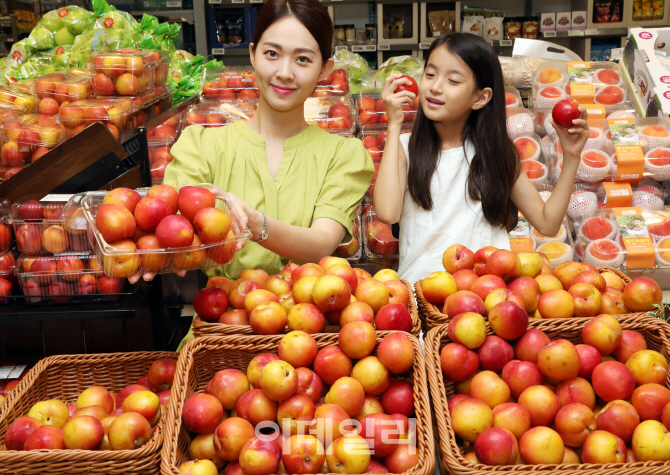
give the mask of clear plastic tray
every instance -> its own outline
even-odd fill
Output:
[[[181,269],[190,269],[215,267],[228,263],[232,258],[234,248],[237,242],[251,237],[251,233],[241,220],[226,192],[211,184],[199,184],[198,187],[216,191],[224,196],[224,199],[217,199],[217,208],[224,210],[231,218],[231,233],[225,241],[208,244],[197,244],[180,248],[137,249],[134,245],[124,248],[117,248],[106,242],[95,223],[98,210],[107,193],[103,192],[88,193],[81,201],[81,209],[86,220],[89,241],[102,265],[105,275],[115,278],[124,278],[139,272],[141,275],[150,269],[146,266],[152,259],[151,270],[157,273],[166,273]],[[137,189],[141,196],[145,197],[150,188]]]
[[[153,138],[148,140],[148,147],[152,185],[162,184],[164,177],[166,166],[174,159],[170,153],[175,140],[167,138],[163,139],[159,138]]]
[[[545,236],[540,233],[532,226],[530,228],[530,237],[533,244],[533,250],[544,254],[549,259],[551,267],[555,268],[562,263],[574,259],[574,243],[569,221],[564,219],[560,229],[556,236],[550,237]]]
[[[363,253],[363,246],[361,238],[361,225],[360,206],[357,211],[357,214],[352,223],[353,232],[351,240],[347,243],[343,243],[338,246],[333,254],[334,256],[346,259],[352,262],[358,261],[361,257]]]
[[[392,234],[391,227],[377,220],[374,208],[370,207],[363,214],[364,245],[365,253],[368,258],[378,258],[382,259],[399,257],[398,248],[399,241]]]
[[[180,134],[185,123],[179,115],[175,115],[170,118],[147,133],[147,137],[149,144],[153,141],[176,141]]]
[[[221,102],[203,102],[194,105],[189,108],[184,115],[185,127],[193,125],[201,125],[206,128],[221,127],[240,120],[246,120],[250,118],[243,110],[236,107],[231,103]]]
[[[69,256],[47,257],[21,256],[22,265],[16,268],[16,276],[23,295],[30,297],[24,300],[29,304],[59,304],[118,300],[123,289],[126,283],[125,279],[113,279],[105,277],[97,259],[91,255],[71,255]],[[31,267],[26,270],[27,264]]]
[[[607,113],[617,110],[630,109],[631,105],[628,99],[628,91],[621,68],[617,63],[609,62],[590,62],[591,75],[584,73],[584,77],[580,80],[584,84],[593,84],[594,90],[593,104],[603,104]],[[568,63],[561,61],[549,61],[540,65],[533,76],[531,100],[534,107],[551,109],[559,100],[571,98],[570,80],[568,70]]]
[[[362,129],[359,134],[359,138],[362,140],[365,147],[367,149],[375,163],[380,163],[383,153],[384,147],[386,142],[387,132],[386,128],[378,128],[370,128]],[[401,135],[404,134],[411,133],[412,129],[410,124],[404,124],[401,130]]]
[[[84,76],[68,76],[62,73],[52,73],[47,75],[17,83],[12,84],[12,88],[19,88],[36,95],[38,99],[38,103],[37,110],[40,114],[53,116],[58,115],[60,105],[64,102],[71,102],[92,97],[93,93],[92,89],[91,78]]]
[[[524,134],[520,134],[514,137],[513,141],[520,155],[522,168],[529,178],[531,182],[537,187],[550,181],[551,173],[548,162],[544,156],[541,143],[541,139],[535,133],[528,133]]]
[[[154,78],[154,86],[162,86],[166,84],[169,71],[169,66],[171,59],[168,52],[159,50],[143,50],[123,49],[114,51],[118,53],[135,53],[139,52],[152,54],[156,62],[156,66]]]
[[[0,154],[1,163],[5,167],[19,167],[27,165],[36,160],[49,150],[61,143],[67,138],[65,129],[56,117],[44,116],[36,114],[27,114],[19,117],[15,120],[3,122],[0,126],[0,140],[2,147]]]
[[[10,300],[2,297],[8,296],[13,294],[17,287],[15,274],[16,268],[16,250],[4,250],[0,252],[0,305],[6,304],[10,302]]]
[[[334,95],[346,95],[349,91],[349,79],[346,70],[342,68],[338,68],[329,73],[323,81],[318,82],[312,97],[326,97]]]
[[[364,128],[375,127],[375,126],[386,127],[388,123],[388,120],[385,107],[382,100],[380,92],[370,92],[363,89],[357,99],[357,122],[360,127]],[[419,101],[418,97],[412,105],[403,105],[404,116],[402,121],[408,125],[413,123],[418,109]]]
[[[306,100],[304,108],[304,114],[306,122],[315,125],[331,133],[354,132],[355,124],[353,118],[353,108],[351,100],[348,96],[332,96],[330,97],[311,97]]]
[[[0,103],[15,107],[22,113],[30,113],[37,112],[38,103],[38,99],[36,95],[28,91],[12,88],[0,87]]]
[[[0,166],[0,182],[8,179],[25,168],[25,165],[21,166],[15,167],[8,167]]]
[[[131,98],[114,97],[105,99],[97,98],[81,100],[61,106],[59,117],[62,124],[68,129],[71,136],[77,133],[95,122],[101,122],[107,125],[120,142],[124,142],[134,135],[134,117],[138,109],[132,102]]]
[[[172,101],[174,89],[171,85],[163,85],[161,86],[156,86],[153,92],[157,100],[153,107],[154,107],[153,117],[157,117],[168,110],[172,107]]]
[[[66,223],[63,214],[63,210],[72,196],[51,194],[39,199],[35,199],[27,196],[13,203],[11,207],[10,221],[13,227],[18,250],[22,253],[43,255],[48,254],[90,254],[91,248],[85,233],[75,229],[71,229]]]
[[[232,101],[243,98],[252,99],[258,99],[259,95],[258,88],[256,84],[255,73],[251,66],[244,67],[205,67],[203,73],[203,88],[201,94],[201,100],[206,101]]]
[[[123,53],[116,52],[94,53],[90,58],[93,91],[96,96],[136,96],[141,95],[154,87],[156,69],[158,64],[152,52],[136,51]]]
[[[505,86],[505,103],[506,107],[523,107],[523,102],[520,95],[519,91],[515,87],[509,86]]]

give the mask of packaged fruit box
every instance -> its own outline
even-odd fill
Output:
[[[65,129],[56,117],[33,114],[27,114],[19,117],[15,120],[3,122],[0,126],[0,141],[2,145],[0,156],[3,167],[20,167],[34,162],[51,149],[61,143],[68,137]]]
[[[128,97],[131,101],[136,110],[133,116],[133,130],[144,126],[154,118],[155,106],[158,102],[159,99],[155,96],[154,89],[147,91],[140,95],[132,97]],[[114,101],[119,99],[118,97],[110,96],[105,97],[101,96],[97,96],[96,99]]]
[[[173,133],[167,129],[158,130],[160,135],[148,139],[148,147],[152,184],[155,185],[162,184],[164,177],[166,167],[173,159],[171,153],[171,149],[177,139],[168,137],[168,133]]]
[[[255,113],[256,101],[237,101],[235,102],[204,102],[191,106],[184,115],[185,127],[193,125],[201,125],[206,128],[221,127],[240,120],[247,120]]]
[[[341,68],[335,69],[325,77],[324,80],[318,82],[313,94],[313,97],[325,97],[335,95],[346,95],[349,91],[349,85],[348,76],[346,70]]]
[[[509,86],[505,86],[505,103],[506,107],[523,107],[523,102],[519,92],[515,87]]]
[[[376,128],[361,129],[359,137],[370,154],[375,164],[379,164],[381,161],[386,141],[387,134],[387,130],[383,130]],[[401,135],[404,134],[411,133],[412,129],[411,124],[403,124],[401,131]]]
[[[16,266],[16,252],[13,250],[0,251],[0,296],[4,297],[12,295],[17,286],[15,274]],[[9,299],[0,298],[0,305],[9,303]]]
[[[532,133],[518,134],[513,138],[513,142],[518,151],[522,166],[524,171],[532,183],[537,186],[548,182],[550,174],[549,166],[542,149],[540,137],[536,134]]]
[[[91,250],[85,231],[72,225],[68,216],[62,213],[71,196],[52,194],[39,199],[25,197],[13,203],[11,207],[10,221],[13,227],[19,252],[29,254],[90,254]]]
[[[171,85],[156,86],[153,91],[157,101],[154,105],[154,110],[153,117],[157,117],[168,110],[172,107],[172,100],[174,89]]]
[[[182,130],[183,126],[185,126],[185,121],[178,115],[174,115],[153,129],[147,132],[147,138],[150,142],[153,139],[159,139],[176,141]]]
[[[177,190],[167,184],[135,190],[121,188],[108,192],[93,192],[86,195],[81,202],[81,209],[86,220],[88,229],[88,237],[106,276],[114,278],[126,278],[135,274],[148,272],[163,273],[184,269],[208,268],[227,264],[232,258],[238,241],[249,239],[251,233],[243,223],[225,191],[213,185],[203,184],[195,186],[187,186]]]
[[[133,136],[135,130],[134,125],[134,118],[138,109],[133,103],[131,98],[97,98],[81,100],[61,106],[59,114],[60,121],[68,130],[71,137],[95,122],[101,122],[107,125],[111,132],[120,142],[124,142]]]
[[[305,121],[331,133],[338,134],[342,132],[353,132],[355,125],[353,118],[353,107],[351,99],[347,96],[333,96],[329,97],[311,97],[306,100],[304,108]]]
[[[252,66],[240,67],[227,67],[218,66],[214,67],[205,67],[203,73],[203,78],[202,82],[203,86],[201,97],[202,101],[233,101],[237,99],[258,99],[259,95],[254,72]]]
[[[364,242],[365,253],[368,258],[395,258],[399,257],[398,250],[399,241],[393,235],[390,226],[378,221],[373,206],[364,211],[362,218],[363,218]]]
[[[12,176],[16,174],[25,168],[25,164],[21,166],[15,167],[10,167],[0,166],[0,182],[8,179]]]
[[[362,128],[366,128],[376,126],[387,127],[388,121],[385,107],[381,98],[381,94],[377,92],[362,90],[357,100],[357,107],[358,113],[357,118],[357,122]],[[404,115],[403,122],[409,124],[413,123],[418,109],[419,101],[418,97],[412,105],[402,105]]]
[[[153,88],[155,83],[155,74],[158,64],[152,52],[138,51],[124,53],[116,52],[109,52],[92,54],[90,58],[93,91],[96,96],[138,96]]]
[[[628,90],[623,80],[623,75],[620,67],[617,63],[609,62],[571,63],[560,61],[549,61],[540,65],[533,76],[531,100],[533,107],[550,109],[561,100],[572,98],[583,104],[602,104],[608,113],[618,110],[627,109],[632,109],[628,96]]]
[[[670,207],[664,206],[653,208],[640,208],[641,214],[631,213],[619,213],[614,209],[600,209],[584,214],[580,219],[575,221],[576,239],[576,252],[580,259],[597,266],[606,266],[618,268],[661,267],[670,267]]]
[[[71,76],[61,73],[53,73],[33,79],[16,83],[12,83],[12,87],[25,90],[36,95],[38,99],[38,104],[37,109],[40,114],[52,116],[58,115],[60,105],[64,102],[71,102],[92,97],[93,93],[90,77],[77,75]]]
[[[513,107],[511,106],[506,108],[506,123],[508,135],[513,139],[521,135],[533,134],[537,131],[536,126],[537,118],[534,112],[528,109],[521,107]]]
[[[30,298],[24,300],[29,304],[44,304],[51,303],[58,304],[118,300],[126,283],[125,279],[116,279],[105,276],[97,258],[91,255],[79,255],[45,256],[21,255],[16,270],[16,276],[23,295]]]
[[[0,87],[0,104],[16,107],[21,113],[30,113],[37,112],[38,103],[38,99],[36,95],[28,91],[12,88]]]
[[[166,83],[169,71],[169,65],[171,61],[170,55],[167,51],[157,50],[144,50],[120,49],[113,52],[129,54],[142,53],[149,53],[153,56],[156,63],[154,78],[154,86],[164,86]],[[150,61],[146,60],[145,63]]]

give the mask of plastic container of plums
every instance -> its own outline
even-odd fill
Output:
[[[0,142],[2,146],[0,153],[1,162],[3,167],[18,167],[27,165],[33,162],[65,140],[67,136],[65,129],[56,117],[33,114],[27,114],[10,121],[0,123]]]
[[[399,257],[399,240],[393,236],[391,227],[383,223],[376,218],[376,212],[372,206],[363,212],[362,221],[362,229],[364,236],[364,245],[365,253],[368,258],[377,258],[382,259],[395,258]]]
[[[374,127],[363,129],[359,132],[359,137],[363,142],[364,146],[368,151],[372,158],[375,164],[380,164],[382,157],[384,148],[386,143],[387,131],[386,125],[383,127]],[[411,124],[403,124],[401,131],[401,135],[411,133],[412,129]]]
[[[154,84],[156,87],[165,85],[166,83],[169,71],[169,65],[171,61],[170,55],[167,51],[155,50],[146,51],[146,50],[121,49],[113,51],[117,53],[149,53],[153,56],[156,63],[154,78]]]
[[[346,132],[350,133],[354,131],[355,123],[353,116],[353,105],[349,96],[332,96],[328,97],[310,97],[305,101],[304,112],[305,121],[310,124],[316,125],[322,129],[334,134],[337,134]]]
[[[138,107],[134,105],[131,98],[111,97],[113,98],[94,98],[77,101],[61,106],[59,114],[60,122],[66,127],[71,137],[86,127],[96,122],[101,122],[107,125],[111,132],[120,142],[124,142],[132,137],[134,133],[134,118],[138,111]]]
[[[647,235],[651,238],[655,255],[654,267],[670,267],[670,206],[651,208],[640,208],[645,226],[636,227],[634,220],[636,216],[631,216],[628,221],[620,226],[615,218],[614,210],[604,208],[586,214],[575,222],[576,235],[575,248],[578,258],[593,265],[620,268],[628,267],[628,253],[625,246],[623,236],[631,238],[640,238]]]
[[[259,99],[259,92],[256,82],[254,69],[249,66],[244,68],[238,67],[231,67],[217,66],[215,67],[205,67],[203,73],[203,88],[201,94],[201,101],[224,101],[228,102],[240,99]]]
[[[360,127],[364,129],[378,127],[385,129],[388,125],[388,120],[386,110],[382,100],[381,95],[378,89],[372,90],[363,90],[360,92],[356,102],[357,110],[357,116],[356,120]],[[412,105],[403,105],[403,123],[411,125],[415,120],[419,102],[418,96]]]
[[[36,198],[27,196],[13,203],[9,220],[12,225],[16,239],[17,248],[21,253],[41,255],[51,254],[55,255],[68,254],[90,254],[91,250],[85,230],[72,226],[70,220],[71,216],[64,214],[64,210],[73,195],[50,194],[46,196]]]
[[[25,90],[36,95],[38,99],[38,104],[37,109],[40,114],[53,116],[58,115],[60,105],[64,102],[71,102],[92,97],[93,94],[90,76],[68,76],[63,73],[52,73],[47,75],[33,79],[12,83],[11,87]]]
[[[620,66],[616,63],[610,62],[589,62],[591,68],[572,70],[572,79],[575,84],[593,85],[593,103],[603,105],[607,113],[619,110],[632,108],[628,98],[628,92]],[[568,63],[561,61],[548,61],[539,66],[531,81],[532,87],[531,102],[533,107],[544,109],[550,109],[561,100],[572,98],[571,83],[571,78],[568,68]]]
[[[109,229],[100,229],[99,225],[105,226],[104,216],[98,220],[99,212],[108,193],[103,191],[87,193],[79,204],[72,202],[65,212],[71,214],[81,211],[85,219],[88,239],[106,276],[113,278],[124,278],[149,272],[166,273],[182,270],[201,269],[223,265],[231,262],[237,243],[251,237],[251,233],[242,221],[227,193],[212,184],[200,184],[179,189],[164,185],[157,187],[136,189],[140,197],[148,199],[137,202],[132,216],[136,231],[131,238],[126,238],[110,243],[103,236]],[[229,218],[229,230],[226,239],[208,242],[213,233],[223,230],[199,228],[198,222],[217,223],[219,219],[209,216],[194,220],[195,214],[202,208],[215,208],[224,212]],[[193,220],[195,225],[189,224],[194,236],[191,245],[179,247],[168,247],[161,244],[161,235],[173,238]],[[170,226],[164,234],[157,227],[162,220],[178,213],[186,219],[170,218]],[[178,202],[174,200],[175,190],[179,196]]]
[[[16,109],[22,113],[30,113],[37,112],[38,103],[38,99],[36,95],[28,91],[14,88],[0,87],[0,104],[16,108]]]
[[[341,68],[337,68],[327,75],[322,81],[318,82],[316,87],[312,95],[315,97],[326,97],[336,95],[346,95],[349,91],[349,84],[348,75],[345,69]]]
[[[230,124],[239,120],[246,120],[254,115],[257,105],[257,100],[251,101],[242,100],[231,102],[202,102],[189,107],[185,113],[184,118],[184,127],[195,125],[201,125],[206,128],[212,128],[221,127]]]
[[[92,87],[94,94],[101,97],[112,96],[138,96],[154,88],[156,70],[159,64],[152,52],[140,51],[132,52],[108,52],[91,54],[90,61]]]
[[[89,303],[118,300],[126,283],[126,279],[116,279],[105,276],[99,262],[95,256],[89,255],[37,256],[31,255],[21,255],[17,261],[16,274],[19,286],[27,304],[52,304]]]

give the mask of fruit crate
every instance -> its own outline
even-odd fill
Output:
[[[202,83],[203,87],[200,97],[202,101],[224,101],[229,102],[241,99],[259,99],[259,93],[255,77],[255,73],[252,67],[236,67],[214,66],[214,67],[204,67]]]
[[[177,359],[178,353],[161,351],[157,352],[137,352],[85,355],[65,355],[53,356],[43,359],[36,364],[13,391],[8,394],[0,415],[0,438],[4,439],[8,428],[16,418],[26,415],[35,403],[50,399],[58,399],[67,404],[75,401],[82,391],[94,385],[104,386],[110,391],[117,392],[144,376],[153,362],[163,358]],[[18,451],[0,451],[0,465],[4,473],[20,473],[26,475],[76,473],[115,475],[156,475],[160,473],[160,454],[165,432],[166,417],[164,415],[150,441],[139,449],[114,451],[62,450]]]
[[[108,52],[92,54],[90,58],[91,75],[93,92],[98,96],[137,96],[153,89],[155,82],[155,74],[159,63],[151,52],[143,51],[134,51],[132,52]]]
[[[82,256],[75,255],[71,256],[45,257],[20,256],[20,267],[17,267],[16,276],[27,304],[55,304],[107,302],[119,300],[126,283],[126,279],[115,279],[104,276],[102,269],[94,256]]]
[[[257,105],[257,101],[253,101],[239,100],[241,101],[221,102],[203,102],[189,107],[184,115],[185,127],[193,125],[201,125],[206,128],[222,127],[236,121],[249,119],[255,112]]]
[[[456,393],[454,382],[444,380],[440,360],[440,352],[450,341],[447,333],[448,325],[439,325],[429,331],[425,340],[427,372],[434,410],[436,437],[438,441],[438,460],[441,472],[462,475],[505,474],[533,474],[550,473],[554,475],[568,475],[576,473],[616,473],[635,474],[664,473],[670,469],[670,462],[660,462],[654,461],[604,465],[598,464],[522,465],[493,466],[471,463],[464,459],[463,443],[456,435],[453,429],[447,404],[447,400]],[[649,349],[660,352],[666,359],[670,358],[670,325],[660,318],[641,315],[615,315],[623,330],[633,330],[643,334]],[[528,329],[540,329],[552,340],[565,339],[575,344],[581,343],[582,328],[589,322],[584,319],[534,319],[529,322]],[[493,334],[487,322],[487,335]]]
[[[246,325],[230,325],[205,321],[197,315],[193,321],[193,332],[195,337],[208,336],[239,335],[255,335],[250,326]],[[408,290],[410,297],[408,309],[412,320],[412,329],[410,333],[418,338],[421,331],[421,324],[410,282],[401,279],[400,281]],[[338,334],[341,328],[339,325],[326,325],[321,333],[330,334]],[[389,332],[378,331],[377,335],[383,335]],[[282,333],[288,333],[289,331],[286,327]]]
[[[0,87],[0,104],[4,106],[16,108],[22,113],[37,113],[38,99],[36,95],[28,91],[12,88]]]
[[[193,435],[182,425],[182,413],[184,402],[195,393],[203,391],[207,383],[217,371],[226,368],[233,368],[245,372],[250,361],[257,355],[264,352],[277,353],[282,334],[274,336],[231,336],[215,337],[211,336],[193,339],[180,353],[173,388],[161,458],[161,474],[166,475],[180,475],[178,466],[188,460],[189,445]],[[413,383],[415,406],[417,449],[419,461],[417,465],[403,475],[431,475],[434,469],[434,441],[430,417],[431,411],[425,373],[425,365],[422,348],[418,338],[410,336],[416,357],[412,368],[399,377]],[[319,349],[338,344],[338,334],[313,334]],[[384,336],[377,334],[377,346]]]
[[[211,184],[200,184],[196,186],[209,190],[224,198],[216,198],[216,207],[227,213],[231,220],[231,230],[234,234],[228,237],[225,241],[208,244],[199,244],[178,248],[152,249],[140,249],[130,250],[122,248],[117,248],[106,242],[96,225],[96,218],[98,210],[102,204],[107,192],[94,192],[86,194],[81,201],[81,208],[87,224],[88,240],[102,266],[106,276],[114,278],[125,278],[137,272],[141,275],[148,271],[147,266],[148,259],[156,259],[163,262],[163,267],[155,271],[157,274],[171,272],[177,267],[188,270],[215,267],[228,263],[231,259],[237,242],[251,237],[251,233],[241,220],[237,211],[233,205],[226,192]],[[136,190],[142,197],[146,197],[149,187]],[[77,205],[73,203],[71,208],[66,212],[73,212]]]
[[[304,110],[305,121],[310,124],[315,125],[333,134],[353,133],[355,126],[355,122],[353,118],[353,105],[349,96],[331,96],[327,97],[310,97],[306,100]]]
[[[361,128],[366,129],[370,128],[385,129],[388,125],[388,120],[386,110],[382,100],[379,90],[362,90],[359,94],[356,102],[357,108],[357,113],[356,122]],[[403,105],[403,123],[411,125],[415,119],[419,104],[418,96],[412,105]]]
[[[447,315],[443,313],[443,307],[427,301],[422,291],[421,286],[423,280],[418,280],[414,286],[418,309],[424,334],[434,327],[449,323],[450,319]],[[597,268],[600,273],[611,272],[618,276],[627,284],[631,282],[631,279],[618,269],[603,266]],[[625,314],[622,316],[635,316],[644,317],[648,312]],[[662,310],[655,310],[654,313],[658,315],[662,315]],[[589,320],[589,318],[573,319],[576,320]]]
[[[62,215],[66,205],[72,195],[59,195],[55,194],[46,196],[38,200],[27,196],[13,203],[11,208],[10,221],[13,227],[18,249],[21,253],[42,255],[49,254],[76,254],[85,255],[90,254],[91,248],[84,232],[69,225],[70,223]]]
[[[134,123],[134,118],[138,110],[130,98],[115,97],[106,99],[96,98],[77,101],[61,106],[59,113],[59,119],[72,137],[86,127],[96,122],[101,122],[105,124],[116,138],[122,143],[131,138],[135,134]]]
[[[375,258],[382,259],[397,258],[399,255],[398,250],[399,244],[399,240],[392,235],[391,227],[377,220],[375,210],[372,208],[364,212],[363,217],[362,229],[364,236],[364,243],[365,253],[368,258]]]
[[[38,159],[47,152],[68,138],[66,131],[57,118],[44,115],[32,114],[26,114],[14,120],[3,122],[0,126],[0,141],[2,145],[0,156],[4,167],[18,167],[27,165]]]

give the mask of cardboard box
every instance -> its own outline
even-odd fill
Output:
[[[540,13],[539,32],[553,31],[557,30],[556,29],[556,12],[551,12],[549,13]]]
[[[630,28],[628,41],[624,49],[623,64],[634,86],[642,107],[641,113],[646,116],[651,117],[661,116],[670,118],[670,71],[662,64],[660,59],[656,56],[655,51],[661,51],[670,56],[670,28]],[[656,48],[657,44],[663,44],[663,48]]]
[[[569,12],[560,12],[556,13],[556,31],[566,31],[570,30],[572,21],[572,12],[568,11]]]
[[[572,11],[571,28],[573,30],[586,30],[586,19],[587,11]]]

